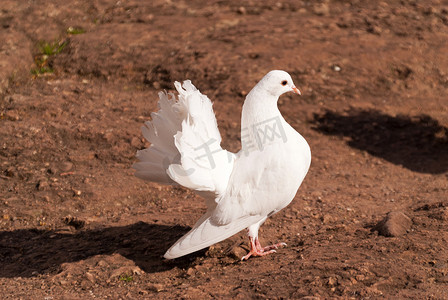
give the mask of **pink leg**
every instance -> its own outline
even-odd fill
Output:
[[[247,260],[252,256],[264,256],[275,252],[277,251],[273,249],[278,249],[278,247],[282,246],[286,246],[286,244],[284,243],[280,243],[265,247],[262,247],[258,239],[258,237],[255,238],[249,237],[250,241],[250,246],[251,248],[249,253],[245,256],[243,256],[241,260]]]

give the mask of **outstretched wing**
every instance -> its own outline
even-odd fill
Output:
[[[137,157],[140,161],[133,166],[137,171],[135,176],[148,180],[167,184],[176,183],[199,192],[214,193],[211,195],[220,195],[225,191],[232,168],[235,156],[220,146],[221,139],[211,101],[197,90],[188,79],[182,86],[179,82],[175,82],[175,86],[180,95],[177,100],[173,94],[159,93],[159,111],[152,114],[152,121],[148,121],[142,129],[144,137],[151,143],[150,147],[137,153]]]

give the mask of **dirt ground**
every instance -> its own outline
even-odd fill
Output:
[[[313,1],[152,1],[126,0],[24,1],[1,0],[0,8],[0,291],[3,299],[205,299],[209,298],[304,299],[448,299],[448,1],[369,1],[347,0]],[[166,249],[191,227],[205,209],[202,199],[189,190],[144,182],[134,177],[132,168],[136,151],[147,146],[139,129],[157,107],[158,91],[173,88],[173,81],[189,79],[213,101],[225,149],[239,151],[240,114],[245,95],[263,75],[274,68],[288,71],[304,96],[282,95],[278,105],[286,120],[308,140],[313,156],[310,170],[292,204],[263,224],[259,234],[263,244],[285,241],[288,246],[267,257],[238,261],[248,248],[245,232],[197,253],[170,262],[161,258]],[[394,211],[388,222],[378,223]]]

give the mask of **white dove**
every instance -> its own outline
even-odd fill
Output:
[[[152,121],[147,121],[142,128],[143,135],[152,145],[148,148],[137,152],[138,162],[133,165],[139,178],[164,184],[178,184],[194,190],[206,200],[207,211],[196,223],[193,228],[168,249],[164,256],[167,260],[177,258],[210,246],[227,238],[247,228],[250,241],[250,252],[242,260],[275,252],[278,247],[287,244],[281,243],[266,247],[261,246],[258,237],[259,228],[267,218],[287,206],[293,199],[309,168],[311,160],[310,148],[305,139],[284,120],[277,106],[278,96],[290,91],[300,94],[288,73],[275,69],[266,74],[246,97],[242,110],[241,129],[242,150],[235,154],[221,148],[221,139],[211,101],[187,80],[182,83],[174,82],[179,95],[177,100],[173,93],[159,92],[159,112],[151,114]]]

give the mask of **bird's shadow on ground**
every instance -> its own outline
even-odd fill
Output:
[[[118,253],[131,260],[144,271],[149,273],[158,272],[170,269],[176,266],[181,267],[188,267],[199,254],[194,254],[172,261],[168,261],[162,258],[165,251],[181,236],[187,232],[189,228],[178,226],[168,226],[140,222],[126,226],[89,230],[83,230],[73,233],[60,233],[56,231],[48,230],[26,229],[0,232],[0,277],[30,277],[47,273],[57,272],[63,263],[79,261],[97,255]]]
[[[413,117],[400,115],[392,117],[377,110],[366,110],[352,109],[342,113],[330,111],[314,115],[312,122],[315,130],[327,135],[349,137],[348,145],[355,148],[366,151],[370,154],[384,159],[392,163],[420,173],[440,174],[448,171],[448,128],[440,125],[438,121],[426,115],[413,116]]]

